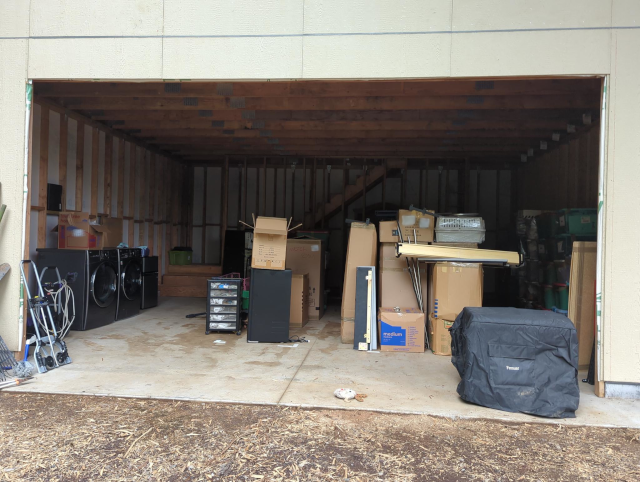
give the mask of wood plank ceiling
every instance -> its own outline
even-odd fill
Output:
[[[468,159],[476,161],[520,161],[520,156],[530,149],[539,150],[541,141],[553,144],[552,134],[567,138],[567,125],[581,127],[587,118],[594,124],[599,116],[601,80],[594,77],[531,80],[331,81],[236,82],[35,82],[36,95],[138,138],[184,160],[197,164],[219,161],[226,156],[250,157],[277,156],[442,159]]]

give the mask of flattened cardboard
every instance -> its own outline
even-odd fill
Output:
[[[308,280],[309,278],[307,273],[303,274],[292,274],[291,293],[290,320],[290,327],[302,327],[306,325],[309,319],[308,301],[309,284]]]
[[[404,242],[417,242],[422,243],[433,242],[435,229],[435,218],[433,214],[429,213],[424,213],[420,211],[399,210],[398,218],[400,223]]]
[[[595,319],[595,288],[597,255],[596,257],[597,242],[590,242],[577,241],[573,243],[569,287],[569,302],[568,317],[576,327],[578,337],[579,355],[579,368],[587,368],[590,362],[592,349],[594,341]]]
[[[380,351],[423,353],[425,348],[425,317],[423,313],[414,308],[401,308],[397,311],[395,308],[381,307],[378,311],[378,321],[380,337]]]
[[[308,311],[310,320],[319,320],[324,314],[325,251],[322,241],[318,239],[287,239],[286,269],[291,269],[294,274],[301,274],[308,273]]]
[[[355,320],[353,319],[349,320],[345,319],[341,319],[341,343],[346,344],[353,345],[354,340],[355,324]]]
[[[58,249],[77,249],[81,250],[92,249],[102,249],[106,247],[116,247],[122,240],[123,236],[122,219],[105,217],[100,220],[101,224],[91,224],[96,222],[89,219],[90,214],[85,212],[59,212],[59,218],[58,225],[53,231],[58,233]]]
[[[379,224],[379,243],[395,243],[399,242],[398,229],[398,222],[394,220],[395,221],[381,221]]]
[[[285,270],[288,224],[287,220],[283,218],[261,217],[257,217],[254,229],[254,233],[251,268],[278,270]]]
[[[375,226],[372,224],[358,223],[352,223],[349,236],[342,297],[341,318],[346,319],[355,319],[356,276],[357,266],[375,266],[377,254],[377,235]]]
[[[481,264],[463,263],[437,263],[430,267],[429,284],[429,299],[428,310],[430,347],[435,354],[450,355],[450,337],[448,329],[464,307],[481,307],[483,291],[483,273]],[[447,351],[442,347],[448,346]]]

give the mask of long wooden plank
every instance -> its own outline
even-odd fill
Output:
[[[569,118],[577,123],[585,112],[590,113],[594,123],[599,113],[597,109],[591,111],[584,108],[560,109],[488,109],[480,111],[470,111],[457,109],[425,110],[343,110],[255,110],[255,120],[246,120],[246,111],[241,109],[233,110],[186,111],[180,110],[111,110],[107,108],[97,111],[83,111],[83,114],[95,120],[108,120],[116,123],[117,128],[124,122],[133,120],[156,121],[182,121],[195,119],[213,121],[243,121],[251,125],[258,124],[262,121],[323,121],[328,123],[338,121],[425,121],[432,120],[441,121],[446,120],[453,121],[456,125],[465,123],[471,120],[496,121],[500,122],[509,121],[553,120],[566,122]]]
[[[600,86],[596,79],[541,79],[537,80],[457,80],[353,81],[307,81],[285,82],[187,82],[173,83],[174,91],[169,93],[165,82],[134,83],[130,82],[83,82],[65,83],[39,82],[35,87],[36,95],[58,97],[95,96],[102,97],[119,97],[123,96],[146,97],[170,96],[177,97],[191,96],[206,97],[221,97],[232,96],[236,97],[267,96],[287,97],[312,96],[369,96],[392,95],[402,96],[423,95],[481,95],[485,96],[500,95],[559,95],[583,92],[599,95]]]
[[[66,211],[67,185],[67,163],[68,141],[68,116],[61,114],[60,117],[59,146],[59,183],[62,187],[63,191],[62,200],[62,209]]]
[[[220,256],[220,264],[223,264],[224,258],[224,249],[226,234],[228,223],[228,214],[229,192],[228,186],[229,184],[229,160],[227,156],[223,169],[222,184],[222,189],[223,197],[221,207],[221,220],[220,247],[221,251]]]
[[[207,184],[208,176],[208,170],[205,166],[203,176],[203,189],[202,212],[202,224],[206,225],[207,217],[207,206],[208,188]],[[201,233],[201,263],[206,263],[206,226],[202,226]],[[222,189],[219,194],[222,198]]]
[[[41,115],[40,119],[41,123],[40,132],[40,146],[39,169],[39,181],[38,204],[41,207],[46,208],[47,204],[48,163],[49,161],[49,128],[50,116],[49,109],[45,106],[41,106]],[[37,247],[42,248],[46,247],[46,212],[38,212]]]
[[[520,264],[520,258],[518,252],[468,248],[446,247],[448,246],[399,243],[397,243],[397,254],[403,256],[419,258],[449,259],[466,261],[470,260],[497,261],[502,261],[514,266]]]
[[[117,169],[118,169],[117,192],[117,212],[116,216],[121,219],[124,215],[124,204],[125,182],[124,180],[125,176],[125,143],[123,139],[118,139],[118,164]]]
[[[75,185],[76,189],[75,196],[75,211],[83,211],[83,198],[84,188],[83,184],[84,162],[84,150],[85,124],[81,121],[77,121],[76,153],[76,161],[75,165],[76,181]]]
[[[91,181],[90,204],[90,213],[95,216],[97,213],[98,187],[98,176],[99,154],[99,133],[98,129],[94,128],[92,130],[92,138]]]
[[[599,104],[599,98],[592,95],[565,95],[534,96],[530,95],[516,96],[410,96],[398,97],[388,96],[366,97],[345,96],[333,97],[244,97],[244,108],[251,110],[359,110],[377,109],[381,110],[452,109],[480,110],[489,109],[552,109],[575,108],[596,109]],[[184,110],[188,111],[238,109],[232,97],[216,98],[198,98],[196,102],[185,102],[185,96],[175,97],[157,96],[159,97],[66,97],[65,105],[71,109],[96,110],[102,109],[119,110],[143,109],[166,110]]]
[[[529,129],[525,130],[517,129],[499,129],[493,130],[481,129],[464,131],[460,130],[435,131],[429,130],[364,130],[322,131],[288,130],[271,131],[269,137],[281,140],[285,138],[320,139],[341,139],[361,138],[365,139],[396,138],[502,138],[515,137],[536,140],[551,138],[552,130]],[[265,136],[257,130],[244,130],[234,131],[233,136],[214,129],[178,129],[171,131],[159,129],[150,129],[141,131],[138,135],[148,139],[150,143],[166,145],[171,143],[200,144],[207,140],[214,143],[216,138],[222,138],[232,142],[232,138],[259,138],[265,143]],[[242,144],[236,146],[237,151],[242,149]]]
[[[558,130],[566,127],[566,120],[521,120],[513,121],[505,120],[495,121],[477,120],[459,121],[439,120],[417,121],[337,121],[333,122],[321,121],[250,121],[224,121],[220,125],[207,119],[195,118],[194,119],[174,121],[170,120],[131,120],[123,122],[119,127],[125,129],[165,130],[170,131],[178,129],[204,129],[219,133],[224,136],[229,136],[225,132],[232,130],[254,129],[261,132],[283,130],[300,130],[304,131],[313,130],[327,131],[358,130],[456,130],[460,131],[478,129],[545,129]]]
[[[111,215],[112,184],[113,144],[113,136],[106,134],[105,137],[104,172],[104,199],[103,212],[108,215]]]
[[[140,157],[138,169],[139,169],[138,180],[139,211],[137,220],[143,220],[148,218],[147,210],[148,206],[147,199],[147,189],[148,185],[146,181],[148,178],[148,165],[146,155],[146,151],[142,150]]]
[[[147,177],[145,177],[146,182],[148,186],[148,205],[147,218],[151,220],[156,220],[155,211],[156,183],[156,173],[158,166],[157,162],[157,158],[155,154],[151,152],[150,156],[149,165],[147,173]]]

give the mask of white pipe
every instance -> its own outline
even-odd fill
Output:
[[[598,375],[597,379],[603,381],[602,352],[602,288],[603,270],[604,232],[605,169],[606,139],[607,102],[608,86],[608,76],[605,75],[602,94],[601,115],[599,161],[598,190],[597,221],[597,238],[596,283],[596,353],[595,359]]]
[[[28,176],[29,168],[29,159],[30,131],[33,89],[32,81],[28,80],[26,86],[26,101],[24,158],[23,187],[23,203],[22,224],[21,251],[20,256],[23,257],[26,249],[26,230],[29,228],[26,226],[27,212],[29,204],[29,180]],[[24,332],[24,319],[23,315],[24,309],[24,283],[21,276],[20,280],[18,326],[18,353],[23,351],[22,343]]]

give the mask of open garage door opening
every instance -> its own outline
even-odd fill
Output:
[[[456,375],[447,357],[424,353],[383,353],[375,362],[341,343],[340,310],[351,221],[368,221],[377,227],[411,206],[445,216],[463,213],[483,220],[483,239],[475,241],[481,249],[524,251],[527,261],[523,269],[485,268],[480,282],[483,305],[571,311],[571,259],[577,242],[585,271],[595,262],[595,236],[600,137],[601,78],[447,80],[215,82],[34,82],[34,98],[29,245],[32,258],[38,260],[38,249],[60,247],[60,214],[48,203],[47,184],[62,186],[60,211],[67,213],[88,213],[88,219],[109,219],[108,249],[122,243],[130,247],[145,246],[158,260],[156,271],[139,270],[146,287],[127,284],[128,289],[152,296],[157,285],[159,305],[113,322],[87,296],[80,296],[82,323],[75,328],[92,327],[89,316],[107,320],[95,329],[69,332],[68,341],[78,382],[86,392],[139,396],[176,396],[162,381],[169,372],[184,381],[186,372],[193,373],[179,397],[215,400],[332,404],[334,388],[365,379],[369,393],[382,393],[395,384],[415,394],[391,407],[378,400],[377,408],[416,410],[425,385],[411,383],[413,359],[423,357],[437,375],[424,378],[427,387],[446,386],[447,397],[455,400]],[[290,333],[311,341],[291,348],[245,344],[245,335],[205,334],[205,318],[184,318],[188,314],[206,311],[208,279],[232,272],[248,279],[251,251],[245,223],[252,225],[254,215],[291,219],[290,226],[301,225],[289,237],[301,235],[322,240],[322,284],[312,286],[310,321]],[[579,329],[582,367],[588,365],[593,343],[593,291],[576,309],[592,313]],[[151,388],[139,388],[140,370],[129,382],[119,371],[124,363],[142,368]],[[225,374],[221,383],[202,388],[210,366]],[[100,369],[106,377],[94,377]]]

